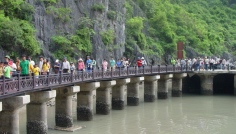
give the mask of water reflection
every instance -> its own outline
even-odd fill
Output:
[[[95,115],[93,121],[76,121],[76,102],[73,103],[73,113],[75,125],[86,126],[82,129],[74,132],[74,134],[84,133],[85,134],[153,134],[220,134],[231,134],[235,133],[236,127],[236,97],[232,96],[185,96],[178,98],[170,98],[166,100],[158,100],[153,103],[141,103],[140,106],[129,106],[124,109],[126,110],[112,110],[111,115]],[[55,115],[55,107],[48,107],[48,122],[50,128],[54,127],[55,123],[54,117]],[[20,113],[20,120],[21,134],[26,134],[26,124],[25,107]],[[49,134],[65,134],[66,132],[51,130],[49,130]]]

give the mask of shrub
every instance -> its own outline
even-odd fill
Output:
[[[94,11],[103,12],[105,10],[105,6],[104,5],[100,3],[101,4],[94,4],[91,9]]]
[[[53,6],[49,6],[48,8],[47,6],[46,13],[49,14],[50,14],[54,16],[54,18],[61,20],[64,22],[68,22],[70,19],[70,13],[72,12],[70,8],[57,8]]]
[[[107,13],[107,18],[113,20],[117,19],[116,18],[116,12],[114,11],[109,10]]]
[[[115,35],[114,30],[110,29],[106,31],[100,33],[100,35],[104,44],[104,45],[108,45],[113,44],[114,38],[115,40]]]

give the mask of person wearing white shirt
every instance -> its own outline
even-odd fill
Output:
[[[44,72],[43,71],[42,68],[44,59],[43,56],[40,56],[39,59],[40,60],[38,65],[40,72],[40,74]]]
[[[66,57],[64,57],[64,60],[62,64],[62,69],[63,73],[68,73],[68,72],[70,68],[70,63],[68,62]]]

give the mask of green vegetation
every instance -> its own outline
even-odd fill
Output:
[[[111,20],[115,20],[116,18],[116,12],[111,10],[110,9],[107,13],[107,18]]]
[[[13,0],[15,1],[9,0],[3,0],[5,1],[0,1],[0,47],[9,52],[11,52],[11,56],[17,56],[22,53],[32,55],[38,54],[40,51],[39,43],[36,39],[35,34],[35,30],[33,26],[32,26],[30,22],[32,17],[32,14],[34,10],[33,6],[29,5],[29,4],[22,0]]]
[[[72,56],[73,57],[78,54],[78,51],[85,53],[87,53],[87,54],[92,52],[92,47],[91,38],[95,33],[93,29],[92,30],[93,22],[93,21],[87,17],[82,17],[79,26],[78,24],[78,29],[75,34],[64,36],[58,35],[60,36],[53,36],[52,39],[53,44],[55,45],[56,51],[54,51],[54,57],[62,59],[65,55],[69,60]]]
[[[105,6],[101,3],[97,4],[95,4],[90,8],[94,11],[103,12],[105,10]]]
[[[46,12],[47,14],[51,14],[54,18],[58,19],[64,22],[66,22],[70,21],[70,13],[72,12],[70,8],[60,8],[62,7],[58,8],[53,6],[49,6],[48,8],[47,6]]]
[[[107,30],[102,32],[101,31],[100,35],[105,46],[106,45],[107,46],[113,44],[114,40],[116,36],[115,35],[114,30],[110,29]]]
[[[235,53],[236,45],[236,30],[235,32],[236,24],[236,3],[232,0],[162,0],[127,0],[125,5],[126,9],[126,36],[126,45],[127,55],[134,55],[134,43],[142,53],[149,53],[158,52],[158,55],[169,54],[175,55],[176,47],[176,43],[179,41],[183,41],[187,47],[193,48],[197,53],[205,55],[219,55],[225,52],[231,52]],[[134,15],[133,6],[139,6],[143,15],[143,19]],[[153,51],[153,48],[157,49],[159,51]],[[141,28],[145,27],[145,29]]]
[[[40,1],[45,3],[47,5],[45,6],[53,5],[57,3],[57,0],[40,0]]]

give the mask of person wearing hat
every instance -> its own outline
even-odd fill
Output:
[[[11,77],[11,70],[12,70],[8,63],[9,62],[4,62],[4,76],[6,79],[10,79]]]
[[[21,72],[21,76],[29,76],[30,65],[28,60],[26,60],[26,55],[22,55],[22,61],[20,63]]]
[[[58,59],[55,61],[54,68],[55,75],[56,74],[58,74],[60,69],[61,65]]]
[[[66,57],[64,57],[64,60],[62,64],[62,69],[63,73],[68,73],[68,72],[70,68],[70,63],[68,62]]]
[[[8,55],[5,56],[5,61],[8,62],[10,61],[10,56]]]
[[[79,73],[83,71],[84,71],[85,67],[84,63],[82,59],[83,58],[79,58],[78,63],[78,71]]]
[[[147,63],[145,59],[144,58],[143,56],[141,59],[142,61],[142,65],[143,67],[147,65]]]

